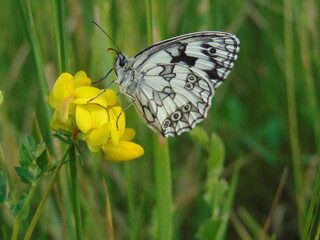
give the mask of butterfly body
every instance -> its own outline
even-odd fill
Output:
[[[196,124],[204,120],[211,105],[211,101],[217,87],[224,81],[231,70],[238,56],[240,42],[236,36],[232,34],[223,32],[199,32],[184,35],[166,40],[153,45],[131,58],[121,53],[117,54],[114,67],[117,77],[116,83],[120,85],[120,92],[130,97],[134,102],[136,108],[142,117],[153,130],[166,137],[179,135],[194,128]]]

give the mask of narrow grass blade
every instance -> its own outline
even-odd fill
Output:
[[[288,114],[288,118],[290,137],[292,163],[294,176],[295,190],[295,194],[297,207],[299,227],[299,232],[302,233],[302,230],[305,217],[304,218],[305,210],[305,196],[302,184],[302,172],[300,154],[300,147],[298,133],[297,112],[297,108],[295,92],[296,92],[295,83],[295,76],[293,70],[294,63],[294,59],[293,34],[293,28],[292,24],[293,16],[292,11],[293,13],[292,0],[284,0],[284,27],[285,63],[284,61],[285,69],[285,75],[287,87]]]

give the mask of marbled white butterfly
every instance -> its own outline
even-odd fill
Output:
[[[240,41],[235,35],[224,32],[211,32],[199,32],[178,36],[155,44],[142,51],[132,58],[128,58],[126,55],[119,51],[116,56],[114,65],[114,69],[117,77],[115,83],[119,84],[120,92],[131,98],[137,110],[149,126],[158,133],[166,137],[179,135],[194,128],[196,124],[202,121],[206,118],[215,90],[227,77],[233,67],[238,55],[240,48]]]

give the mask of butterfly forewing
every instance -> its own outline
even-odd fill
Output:
[[[216,87],[222,83],[227,77],[233,67],[235,61],[236,61],[240,47],[240,42],[236,36],[232,34],[223,32],[198,32],[184,35],[160,42],[148,48],[135,56],[133,66],[134,69],[142,69],[146,64],[161,63],[178,63],[198,72],[201,75],[210,79]]]

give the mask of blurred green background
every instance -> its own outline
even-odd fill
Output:
[[[151,39],[147,29],[151,29],[155,38],[163,39],[197,31],[226,31],[236,34],[241,42],[240,54],[233,71],[223,85],[217,89],[209,117],[194,131],[169,140],[172,181],[173,205],[173,239],[207,239],[198,233],[204,222],[219,210],[218,205],[210,205],[205,199],[211,174],[208,164],[215,161],[209,146],[216,141],[216,133],[222,140],[220,153],[223,164],[214,177],[218,181],[224,179],[228,187],[236,168],[240,166],[233,194],[228,226],[224,239],[301,239],[304,232],[307,215],[319,163],[320,143],[319,94],[320,86],[319,16],[320,2],[315,0],[278,1],[254,0],[203,0],[199,1],[181,0],[136,1],[132,0],[67,0],[65,4],[65,35],[67,62],[71,74],[83,69],[92,80],[98,80],[112,67],[114,54],[106,49],[113,46],[107,37],[90,22],[94,19],[107,31],[124,53],[133,56],[150,45]],[[20,181],[14,169],[19,163],[18,149],[20,140],[27,134],[32,135],[39,139],[38,123],[49,148],[58,156],[62,148],[50,134],[46,97],[60,73],[59,23],[59,12],[56,1],[26,0],[5,1],[1,2],[0,17],[0,87],[4,100],[0,108],[0,139],[6,165],[2,160],[1,167],[7,166],[15,182],[17,195],[22,197],[28,186]],[[136,141],[144,147],[145,155],[139,159],[127,163],[113,164],[104,160],[97,154],[84,153],[84,165],[78,168],[84,239],[107,239],[107,230],[105,225],[103,177],[107,181],[112,209],[116,239],[157,239],[155,224],[155,184],[153,155],[155,150],[150,139],[153,134],[140,119],[133,107],[126,111],[127,126],[136,128],[137,134]],[[33,235],[34,239],[74,239],[72,213],[68,191],[68,172],[63,168],[54,192],[47,202],[42,215]],[[1,239],[10,239],[13,223],[12,217],[5,206],[1,204],[0,225]],[[27,228],[49,180],[48,176],[40,186],[38,194],[31,200],[29,216],[21,226],[21,237]],[[101,87],[114,79],[114,75],[102,83]],[[123,107],[129,102],[122,96]],[[28,23],[25,18],[34,20]],[[219,201],[223,203],[224,196]]]

